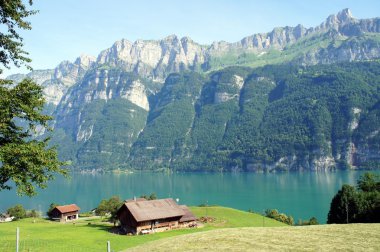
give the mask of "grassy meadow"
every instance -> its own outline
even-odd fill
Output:
[[[191,207],[191,209],[197,217],[205,216],[214,217],[213,223],[205,223],[203,227],[190,229],[176,230],[148,235],[138,236],[129,236],[113,234],[110,230],[113,225],[98,218],[83,219],[73,223],[63,223],[53,222],[43,219],[25,219],[8,223],[0,223],[0,251],[4,252],[9,251],[15,251],[15,245],[16,227],[20,227],[20,251],[79,251],[105,251],[107,241],[110,241],[112,251],[120,251],[152,241],[175,236],[213,230],[224,228],[251,227],[260,227],[263,225],[273,227],[286,225],[271,219],[264,218],[260,215],[223,207]]]
[[[128,250],[129,251],[367,251],[380,251],[380,224],[349,224],[347,225],[329,225],[303,226],[295,227],[291,226],[275,228],[266,227],[248,228],[240,228],[220,229],[168,238],[148,243]]]
[[[60,223],[42,219],[34,219],[30,218],[8,223],[0,223],[0,252],[15,251],[15,241],[16,227],[20,227],[20,251],[63,251],[67,252],[74,251],[106,251],[106,243],[110,240],[112,251],[195,251],[203,250],[212,251],[312,251],[380,251],[380,224],[321,225],[297,227],[289,226],[271,219],[266,218],[260,215],[229,208],[216,207],[190,207],[194,214],[198,217],[206,216],[211,217],[212,222],[203,224],[203,227],[190,229],[176,230],[148,235],[132,236],[118,235],[111,232],[113,225],[97,217],[83,218],[74,223]]]

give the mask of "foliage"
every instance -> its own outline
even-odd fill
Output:
[[[0,34],[0,62],[4,67],[9,68],[12,62],[15,66],[19,66],[25,63],[29,63],[31,60],[26,56],[29,54],[22,49],[23,46],[22,39],[17,30],[17,29],[30,30],[31,26],[29,22],[25,20],[28,17],[36,13],[36,11],[28,10],[27,7],[22,0],[14,0],[12,1],[0,1],[0,10],[1,24],[3,28]],[[32,0],[29,0],[29,5],[32,5]]]
[[[52,211],[55,207],[59,206],[59,204],[53,203],[51,203],[47,212],[46,213],[49,218],[53,217],[52,216]]]
[[[378,174],[366,172],[366,173],[363,174],[358,181],[357,186],[360,191],[365,192],[369,192],[380,191],[380,177]]]
[[[36,194],[35,185],[44,189],[47,185],[47,181],[53,179],[53,173],[57,173],[66,174],[66,171],[59,167],[64,164],[58,160],[55,147],[48,147],[49,141],[49,137],[39,140],[32,138],[37,132],[37,128],[43,128],[48,129],[47,124],[51,117],[41,114],[44,105],[44,101],[41,87],[36,84],[29,79],[25,79],[13,88],[7,87],[5,82],[0,80],[0,111],[0,161],[1,166],[0,173],[0,189],[10,189],[11,187],[7,182],[11,180],[16,184],[18,194],[24,194],[31,196]]]
[[[151,193],[149,196],[145,195],[141,195],[140,198],[143,198],[147,200],[156,200],[157,198],[156,194],[155,193]]]
[[[76,96],[72,96],[66,105],[71,103],[73,108],[66,108],[64,103],[57,107],[57,111],[65,111],[65,113],[56,113],[56,119],[55,130],[52,139],[52,143],[58,146],[59,156],[62,160],[71,160],[71,167],[79,167],[83,170],[102,169],[106,170],[115,169],[124,169],[128,166],[127,161],[131,147],[136,140],[146,123],[148,114],[146,110],[138,106],[126,99],[120,97],[106,101],[101,99],[92,100],[89,104],[76,101]],[[116,69],[111,69],[107,73],[110,78],[119,79],[121,83],[111,82],[108,83],[109,88],[115,90],[127,90],[137,79],[137,75]],[[74,92],[81,92],[90,93],[99,88],[92,80],[98,71],[100,75],[104,75],[105,70],[94,69],[87,72],[82,81],[73,86]],[[88,140],[86,137],[80,138],[79,133],[85,135],[84,131],[91,135]],[[146,86],[150,85],[149,81],[145,80],[141,80]]]
[[[110,217],[109,219],[110,221],[115,223],[117,219],[117,212],[122,205],[124,203],[120,200],[119,196],[112,196],[112,197],[107,200],[108,199],[102,199],[95,211],[96,214],[102,216],[104,216],[108,214]]]
[[[308,220],[304,221],[300,219],[297,224],[298,226],[313,225],[319,225],[319,223],[316,217],[312,217]]]
[[[190,171],[236,171],[317,169],[315,160],[333,160],[325,165],[330,169],[346,169],[354,166],[373,169],[380,167],[379,157],[375,155],[367,155],[368,151],[376,153],[380,150],[380,135],[378,131],[380,124],[380,62],[373,61],[310,66],[280,65],[270,65],[254,69],[243,67],[229,67],[203,75],[194,72],[176,73],[169,76],[160,90],[149,97],[150,105],[149,113],[124,99],[98,100],[83,104],[67,101],[74,106],[69,109],[66,116],[58,115],[54,143],[59,145],[61,158],[72,160],[73,166],[83,169],[117,169],[171,171],[181,170]],[[125,79],[125,89],[137,76],[110,68],[114,79]],[[88,88],[86,92],[96,87],[89,72],[80,85],[72,88]],[[93,127],[91,139],[77,141],[78,131],[88,130]],[[348,150],[354,145],[357,151],[348,157]],[[317,38],[311,45],[305,43],[305,48],[319,42]],[[115,83],[109,82],[110,88],[116,89]],[[137,112],[131,114],[131,109]]]
[[[7,214],[9,214],[11,216],[15,217],[16,220],[21,219],[26,217],[26,211],[22,205],[20,204],[18,204],[8,209],[7,210]]]
[[[294,220],[292,216],[287,216],[287,215],[283,213],[279,213],[277,209],[267,209],[265,212],[265,216],[269,218],[271,218],[289,225],[294,225]]]
[[[331,202],[330,210],[328,214],[328,218],[327,223],[358,223],[362,222],[369,223],[380,223],[379,211],[380,213],[380,176],[370,173],[366,173],[357,181],[357,190],[355,187],[348,185],[343,185],[342,187],[334,197]]]
[[[18,84],[11,86],[12,81],[0,80],[0,190],[7,189],[12,189],[9,183],[14,182],[18,194],[32,196],[36,194],[35,187],[45,188],[49,180],[53,179],[53,174],[56,173],[66,174],[66,171],[59,167],[64,164],[58,160],[55,147],[48,147],[49,141],[49,136],[39,140],[34,139],[38,130],[45,129],[49,130],[47,122],[52,119],[42,113],[45,101],[42,92],[42,88],[29,79],[25,79]],[[9,68],[11,63],[18,67],[23,64],[30,62],[30,59],[26,57],[27,53],[22,48],[22,38],[18,33],[17,29],[31,29],[30,23],[25,20],[28,16],[32,15],[36,12],[28,10],[23,1],[19,0],[13,1],[0,1],[0,10],[1,24],[4,28],[0,34],[0,62],[4,67]],[[29,5],[32,5],[32,1],[29,1]]]
[[[34,209],[30,210],[27,210],[26,213],[26,217],[29,218],[39,218],[41,217],[41,213],[37,211]]]

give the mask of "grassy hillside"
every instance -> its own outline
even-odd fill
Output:
[[[191,207],[194,214],[199,217],[207,215],[215,218],[215,222],[205,224],[203,228],[178,230],[142,236],[127,236],[114,234],[110,232],[112,225],[99,219],[94,219],[80,220],[74,224],[70,223],[66,224],[48,221],[43,219],[26,219],[9,223],[0,223],[0,251],[4,252],[11,251],[15,251],[15,241],[16,227],[20,227],[20,251],[91,251],[101,251],[105,250],[107,241],[111,242],[112,250],[117,251],[144,244],[147,242],[169,237],[198,232],[230,227],[255,227],[262,226],[263,222],[263,216],[228,208],[218,207]],[[270,219],[264,218],[265,226],[284,226],[284,224],[278,222]]]
[[[265,228],[243,228],[221,229],[169,238],[147,243],[147,244],[133,248],[127,251],[228,251],[380,251],[380,224],[351,224],[347,225],[327,225],[296,227]]]

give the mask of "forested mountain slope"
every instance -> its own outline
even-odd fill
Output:
[[[186,37],[179,39],[174,34],[161,40],[140,40],[133,42],[123,39],[94,57],[81,55],[74,63],[64,61],[53,70],[38,70],[25,75],[13,75],[8,78],[17,81],[29,76],[43,86],[47,101],[46,112],[55,116],[53,142],[57,145],[62,159],[71,161],[71,167],[76,170],[95,170],[124,169],[155,170],[162,169],[199,171],[242,170],[246,171],[269,170],[322,170],[338,168],[358,167],[376,168],[380,161],[379,155],[380,107],[379,98],[380,18],[355,19],[349,10],[345,9],[335,15],[331,15],[319,26],[308,28],[302,26],[274,28],[271,32],[251,35],[233,43],[220,41],[207,45],[201,45]]]
[[[76,167],[101,169],[124,168],[148,170],[166,168],[177,170],[290,170],[319,170],[354,167],[376,167],[380,160],[379,134],[380,130],[379,112],[380,96],[380,62],[359,62],[334,65],[296,66],[281,65],[258,68],[232,67],[204,75],[193,72],[170,74],[159,92],[148,90],[149,82],[122,71],[97,71],[99,82],[87,82],[87,76],[77,88],[79,93],[66,99],[58,108],[56,118],[56,143],[60,144],[60,152],[64,158],[71,159]],[[140,85],[140,93],[136,93],[136,85]]]

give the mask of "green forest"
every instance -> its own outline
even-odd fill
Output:
[[[53,140],[58,146],[61,157],[71,162],[72,168],[109,170],[118,169],[143,170],[217,171],[271,171],[294,170],[322,170],[360,168],[376,169],[380,163],[380,117],[380,81],[378,77],[380,73],[380,63],[376,61],[311,66],[271,65],[257,68],[241,67],[229,67],[205,74],[193,72],[175,73],[168,76],[162,87],[158,87],[148,95],[150,110],[146,111],[124,99],[102,100],[95,100],[90,103],[78,103],[78,108],[72,108],[63,118],[57,117]],[[79,127],[92,127],[93,134],[89,140],[78,144],[78,116],[83,123]],[[124,71],[111,69],[109,75],[125,79],[123,86],[127,86],[138,77]],[[91,73],[87,73],[81,84],[81,91],[85,85],[91,90]],[[144,85],[150,89],[155,85],[144,79]],[[111,88],[117,89],[122,87],[111,84]]]

